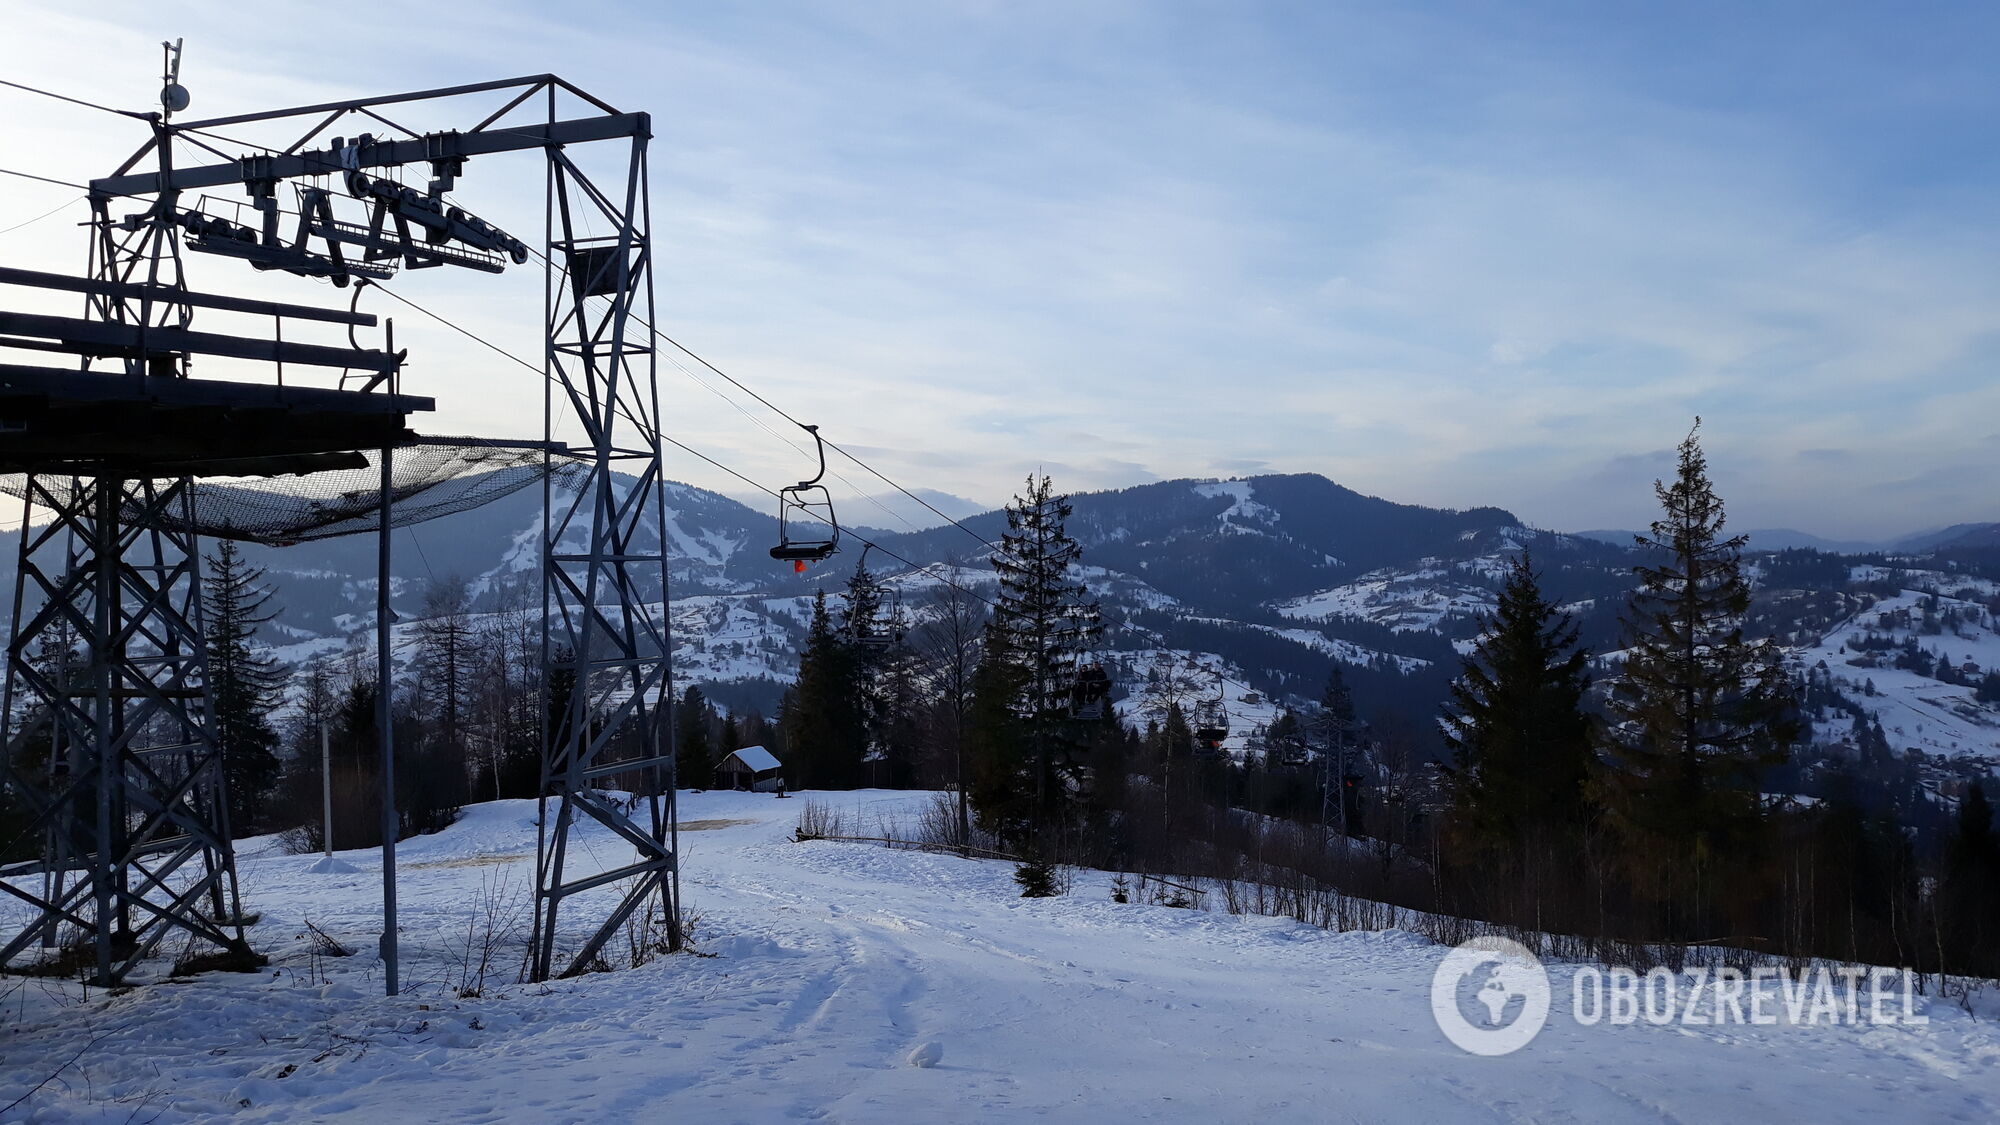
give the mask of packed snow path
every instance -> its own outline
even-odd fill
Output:
[[[402,845],[406,996],[383,999],[372,945],[379,885],[369,852],[344,853],[353,874],[309,873],[317,858],[253,850],[242,865],[258,945],[274,962],[262,975],[213,974],[107,994],[47,982],[10,980],[0,1027],[0,1106],[56,1074],[7,1117],[51,1121],[673,1121],[1314,1121],[1991,1121],[2000,1118],[2000,1029],[1944,1003],[1928,1004],[1928,1028],[1575,1026],[1567,1014],[1569,968],[1553,967],[1558,1015],[1530,1047],[1504,1059],[1473,1058],[1447,1043],[1431,1019],[1427,989],[1442,949],[1405,932],[1332,934],[1284,921],[1110,902],[1103,878],[1084,879],[1066,899],[1018,899],[1008,865],[853,844],[788,840],[803,800],[708,792],[683,798],[686,887],[702,957],[670,956],[636,969],[531,987],[512,983],[522,935],[501,955],[500,983],[473,1000],[452,995],[468,920],[491,887],[524,893],[532,878],[532,803],[475,805],[457,827]],[[864,791],[819,798],[871,817],[927,798]],[[314,966],[301,933],[306,919],[363,952]],[[926,1046],[943,1053],[929,1068],[910,1061]],[[617,858],[607,839],[593,839],[607,863]]]

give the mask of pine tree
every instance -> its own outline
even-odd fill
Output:
[[[283,675],[276,661],[255,651],[252,646],[259,626],[277,616],[270,607],[271,591],[261,584],[264,572],[244,559],[233,541],[223,539],[214,553],[207,556],[208,570],[202,589],[207,666],[215,735],[221,752],[228,796],[229,820],[233,834],[247,834],[262,827],[267,799],[277,777],[280,764],[274,752],[280,738],[268,719],[279,698]]]
[[[1321,826],[1336,829],[1342,836],[1351,835],[1359,823],[1359,793],[1353,782],[1365,750],[1363,739],[1364,724],[1360,721],[1340,664],[1332,665],[1313,724],[1322,805]]]
[[[907,643],[895,604],[880,580],[866,567],[865,552],[846,588],[839,635],[847,650],[858,711],[866,745],[864,756],[871,786],[896,788],[907,786],[912,780],[916,747],[916,694],[914,656]]]
[[[548,680],[543,705],[544,746],[538,748],[536,796],[546,795],[551,776],[559,776],[568,766],[566,750],[571,744],[570,730],[577,717],[571,714],[578,684],[575,651],[567,646],[555,646],[549,654]],[[562,760],[550,761],[551,751],[563,756]],[[584,715],[584,722],[590,722],[589,715]],[[587,709],[589,705],[587,699],[582,704]]]
[[[955,584],[937,588],[917,632],[932,709],[931,743],[942,748],[949,764],[940,763],[940,771],[950,778],[957,795],[955,829],[961,847],[971,840],[969,790],[973,772],[968,760],[970,719],[974,686],[981,660],[981,641],[985,631],[983,606],[968,592]]]
[[[1177,813],[1183,806],[1192,806],[1192,779],[1195,749],[1194,733],[1178,700],[1170,700],[1155,733],[1153,750],[1158,766],[1165,831],[1170,837]]]
[[[1014,874],[1015,881],[1021,888],[1021,898],[1055,897],[1059,892],[1057,873],[1053,863],[1045,859],[1030,859],[1018,865]]]
[[[795,686],[786,695],[780,717],[787,754],[788,778],[797,788],[850,789],[862,784],[867,745],[864,715],[857,699],[852,650],[834,627],[823,590],[815,595],[813,612]]]
[[[402,809],[406,825],[419,832],[435,831],[451,824],[471,797],[467,743],[475,673],[482,661],[478,634],[469,617],[469,593],[465,582],[455,575],[432,581],[426,591],[422,617],[414,627],[414,682],[403,702],[413,702],[422,722],[422,733],[414,744],[399,742],[398,790],[411,795]]]
[[[917,783],[919,762],[924,741],[922,721],[926,703],[918,654],[900,641],[890,648],[877,674],[876,690],[878,699],[871,742],[875,774],[872,785],[890,788],[909,788]]]
[[[712,784],[716,758],[709,740],[709,730],[713,712],[698,685],[690,684],[674,707],[674,731],[677,784],[679,788],[707,788]]]
[[[282,807],[279,811],[287,823],[302,825],[316,845],[323,843],[323,814],[322,732],[331,733],[341,695],[324,661],[316,661],[303,670],[299,706],[284,735],[289,757],[281,777]]]
[[[1453,801],[1452,840],[1465,863],[1489,876],[1503,874],[1528,878],[1527,892],[1539,906],[1545,877],[1555,877],[1579,851],[1590,806],[1585,792],[1596,756],[1582,705],[1589,683],[1586,652],[1578,646],[1576,624],[1544,597],[1530,559],[1524,552],[1510,567],[1495,609],[1474,649],[1465,658],[1443,715],[1447,743],[1455,757],[1448,778]]]
[[[477,791],[497,799],[535,797],[541,770],[541,638],[537,616],[518,601],[490,616],[479,632],[477,643],[481,656],[473,681],[478,744],[483,745],[482,768],[484,774]]]
[[[1065,522],[1073,511],[1067,497],[1054,494],[1050,477],[1029,475],[1024,493],[1016,495],[1007,509],[1008,529],[991,561],[1001,579],[991,630],[996,642],[988,647],[1009,659],[1021,674],[1010,709],[1024,721],[1027,738],[1027,772],[1019,781],[1032,795],[1032,822],[1038,836],[1051,828],[1062,814],[1079,809],[1083,784],[1080,739],[1070,720],[1069,706],[1079,659],[1103,632],[1100,610],[1071,572],[1080,562],[1081,546],[1066,533]]]
[[[981,828],[1011,843],[1028,839],[1036,822],[1035,790],[1026,780],[1032,763],[1029,725],[1015,707],[1024,690],[1026,675],[1018,660],[1006,649],[1007,636],[989,620],[971,681],[965,719],[965,756],[970,766],[967,785],[969,804]]]
[[[1270,725],[1264,735],[1264,749],[1267,767],[1271,769],[1293,769],[1303,765],[1309,759],[1305,732],[1296,712],[1286,707]]]
[[[472,681],[480,661],[479,638],[469,615],[469,594],[465,581],[455,576],[433,581],[426,590],[422,617],[414,626],[417,698],[441,748],[440,752],[454,757],[463,767],[468,715],[472,704]]]
[[[1747,885],[1763,843],[1763,813],[1759,785],[1762,771],[1784,761],[1795,728],[1788,716],[1787,682],[1774,647],[1745,639],[1742,625],[1751,597],[1739,563],[1745,536],[1723,538],[1724,508],[1708,477],[1696,427],[1680,445],[1674,483],[1655,482],[1655,492],[1665,514],[1637,544],[1658,562],[1635,568],[1641,582],[1628,603],[1625,658],[1611,693],[1611,766],[1602,776],[1603,796],[1639,892],[1657,905],[1668,936],[1703,936],[1696,932],[1718,921],[1716,907],[1733,890],[1737,901],[1755,892]]]
[[[1960,802],[1954,831],[1945,848],[1943,876],[1939,889],[1939,909],[1949,955],[1958,960],[1956,971],[1989,975],[2000,965],[2000,956],[1993,951],[2000,940],[2000,843],[1993,831],[1993,810],[1982,784],[1973,783]]]

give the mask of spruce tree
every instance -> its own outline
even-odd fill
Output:
[[[983,601],[955,584],[938,587],[929,600],[928,611],[916,632],[925,684],[930,696],[931,721],[929,743],[942,753],[938,768],[956,791],[954,831],[961,847],[971,840],[970,787],[975,770],[968,756],[971,751],[970,729],[974,687],[980,665],[986,618]]]
[[[259,626],[277,616],[270,606],[272,591],[261,584],[265,572],[246,561],[233,541],[222,540],[214,553],[207,556],[208,571],[201,589],[207,668],[215,735],[221,752],[228,797],[229,823],[234,834],[247,834],[262,827],[266,801],[279,773],[279,762],[275,750],[280,738],[268,719],[279,698],[283,676],[277,662],[252,647]]]
[[[1193,806],[1193,768],[1196,743],[1193,730],[1178,700],[1170,699],[1161,721],[1154,733],[1153,753],[1158,765],[1163,815],[1163,830],[1170,836],[1179,811]]]
[[[1487,876],[1504,875],[1529,877],[1527,891],[1539,905],[1543,878],[1558,875],[1579,850],[1590,807],[1585,793],[1596,756],[1582,705],[1589,683],[1586,652],[1579,647],[1576,624],[1543,595],[1529,556],[1525,552],[1512,562],[1493,614],[1472,652],[1465,657],[1442,718],[1453,760],[1447,780],[1453,801],[1451,841],[1465,863]]]
[[[1081,546],[1066,533],[1065,522],[1073,511],[1067,497],[1055,494],[1048,475],[1028,476],[1024,493],[1016,495],[1006,510],[1008,528],[991,560],[1001,580],[991,628],[999,643],[990,647],[1012,661],[1021,674],[1011,708],[1026,724],[1028,774],[1020,781],[1032,795],[1033,822],[1039,834],[1078,806],[1082,788],[1081,735],[1070,720],[1071,693],[1080,659],[1102,633],[1100,609],[1073,574],[1081,559]]]
[[[866,746],[864,757],[869,784],[880,787],[906,787],[912,779],[916,752],[917,702],[915,656],[908,644],[889,591],[866,565],[865,552],[842,596],[844,600],[839,636],[848,653],[858,713]]]
[[[1017,711],[1017,702],[1024,690],[1025,674],[1020,664],[1006,648],[1007,636],[989,619],[973,673],[965,718],[965,755],[970,766],[967,782],[968,803],[982,829],[1012,843],[1027,840],[1035,823],[1035,794],[1029,778],[1032,758],[1028,724]]]
[[[1305,731],[1296,712],[1286,707],[1269,726],[1263,738],[1266,766],[1271,769],[1292,769],[1304,765],[1308,758]]]
[[[569,728],[575,719],[571,712],[578,683],[575,651],[566,646],[556,646],[550,653],[547,686],[543,704],[544,746],[537,748],[538,766],[534,796],[547,794],[551,777],[560,775],[568,766],[567,755],[562,751],[571,745]],[[557,760],[549,761],[551,748],[562,756]]]
[[[539,621],[518,601],[489,616],[478,632],[476,644],[482,656],[474,678],[475,709],[484,750],[482,767],[486,775],[477,789],[498,799],[535,797],[541,769],[541,642]]]
[[[781,716],[789,781],[799,788],[854,788],[862,783],[866,745],[865,719],[857,698],[852,649],[835,627],[827,608],[824,590],[815,595],[813,611],[795,685],[786,695]]]
[[[483,660],[479,634],[470,621],[468,588],[463,579],[453,575],[432,581],[426,591],[422,618],[414,625],[415,649],[413,697],[423,721],[423,735],[399,758],[399,790],[407,777],[415,803],[405,808],[406,821],[420,831],[432,831],[450,824],[472,796],[468,766],[468,742],[475,673]]]
[[[898,642],[889,649],[876,676],[877,707],[870,742],[876,774],[872,783],[880,787],[907,788],[917,783],[919,762],[925,743],[924,724],[926,701],[919,655],[909,646]]]
[[[482,658],[480,639],[469,614],[469,591],[464,580],[454,575],[432,581],[426,590],[421,619],[414,626],[417,698],[442,754],[454,758],[463,769],[469,714],[473,698],[472,682]]]
[[[677,784],[679,788],[707,788],[712,784],[716,757],[709,741],[709,723],[713,713],[698,685],[690,684],[675,705],[674,730]]]
[[[1763,842],[1764,819],[1759,783],[1766,768],[1784,762],[1796,728],[1789,716],[1787,681],[1774,646],[1745,639],[1743,626],[1751,595],[1739,563],[1746,536],[1724,537],[1725,506],[1712,487],[1698,439],[1699,419],[1679,448],[1674,481],[1654,483],[1664,513],[1636,543],[1653,561],[1635,568],[1641,583],[1630,598],[1625,619],[1626,651],[1609,699],[1611,756],[1602,780],[1602,793],[1639,894],[1657,905],[1668,936],[1687,937],[1719,921],[1718,907],[1732,891],[1740,899],[1755,892],[1749,885]]]
[[[1336,662],[1331,666],[1318,711],[1313,720],[1321,798],[1321,822],[1323,827],[1335,829],[1342,835],[1352,835],[1359,822],[1359,794],[1349,782],[1361,764],[1365,748],[1363,741],[1364,724],[1360,720],[1340,664]]]
[[[1946,970],[1989,975],[2000,966],[2000,955],[1994,952],[2000,941],[2000,841],[1993,832],[1993,810],[1982,784],[1974,782],[1960,801],[1955,827],[1945,849],[1943,875],[1938,892],[1940,919],[1948,955],[1957,962]]]

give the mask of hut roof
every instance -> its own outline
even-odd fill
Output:
[[[781,764],[777,758],[762,746],[750,746],[735,750],[729,757],[736,759],[753,772],[762,772],[781,768]]]

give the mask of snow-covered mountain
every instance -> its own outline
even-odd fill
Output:
[[[1342,663],[1364,713],[1379,724],[1423,733],[1494,600],[1508,561],[1530,551],[1548,592],[1576,616],[1588,647],[1613,650],[1636,556],[1629,546],[1530,528],[1502,509],[1440,510],[1366,496],[1312,474],[1226,480],[1180,480],[1076,496],[1069,528],[1084,546],[1087,576],[1111,623],[1105,659],[1123,698],[1168,662],[1196,661],[1223,672],[1235,749],[1287,701],[1315,698],[1331,661]],[[1979,546],[1992,524],[1960,529],[1923,555],[1836,556],[1796,549],[1752,556],[1759,591],[1756,628],[1787,643],[1801,672],[1823,664],[1835,691],[1880,720],[1890,745],[1939,757],[2000,761],[2000,700],[1979,699],[1983,677],[1999,667],[2000,553]],[[815,589],[838,592],[861,553],[853,537],[837,557],[799,576],[767,558],[776,523],[769,514],[699,488],[676,484],[667,493],[677,681],[702,683],[724,705],[769,708],[793,669]],[[535,566],[540,496],[531,491],[396,533],[393,598],[405,620],[421,615],[424,585],[451,574],[469,581],[479,611],[539,605]],[[352,539],[254,551],[285,607],[266,638],[288,659],[306,659],[344,647],[368,626],[375,563],[372,540]],[[1004,530],[1004,513],[990,510],[946,526],[899,534],[863,532],[883,547],[869,563],[890,568],[905,614],[918,622],[945,581],[991,596],[990,545]],[[1829,746],[1852,740],[1851,717],[1815,728]],[[1927,674],[1907,655],[1905,650],[1929,653]],[[1905,612],[1936,599],[1932,614]],[[1928,631],[1940,614],[1950,626]]]

